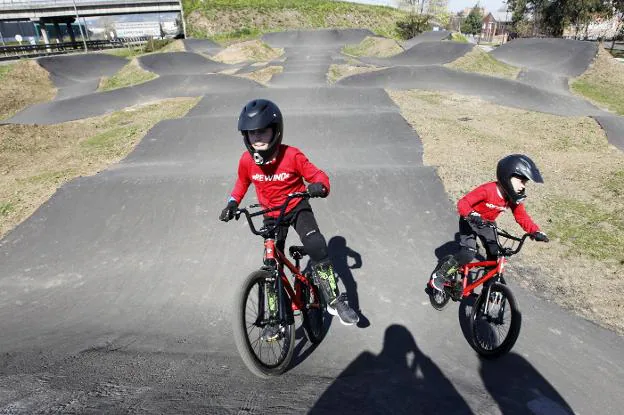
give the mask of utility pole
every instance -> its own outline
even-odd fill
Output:
[[[84,49],[85,53],[89,51],[88,50],[85,38],[85,34],[84,34],[82,26],[80,22],[80,17],[79,17],[77,9],[75,0],[73,0],[73,4],[76,16],[76,20],[78,23],[80,30],[83,42]]]
[[[182,25],[183,29],[183,35],[186,40],[187,35],[186,28],[186,27],[184,14],[182,2],[183,1],[179,0],[180,9]]]

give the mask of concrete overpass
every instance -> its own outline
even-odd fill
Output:
[[[78,17],[129,14],[180,12],[182,16],[183,31],[186,38],[186,30],[181,0],[27,0],[0,0],[0,20],[9,21],[31,21],[40,25],[42,36],[46,44],[50,43],[48,34],[45,28],[46,23],[54,24],[57,37],[60,32],[59,25],[66,24],[73,43],[76,39],[71,24],[76,21]]]
[[[74,0],[0,0],[0,20],[29,20],[34,21],[44,19],[51,21],[56,19],[71,18],[77,14],[81,16],[95,16],[125,14],[134,14],[168,12],[182,12],[181,0]]]

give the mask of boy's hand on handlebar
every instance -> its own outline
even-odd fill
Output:
[[[238,208],[238,204],[235,200],[231,200],[223,210],[219,216],[219,220],[226,222],[234,218],[236,211]]]
[[[473,224],[474,225],[479,228],[481,228],[487,225],[489,221],[484,220],[478,212],[472,211],[465,218],[468,222]]]
[[[544,233],[540,231],[536,231],[538,232],[534,232],[531,236],[532,239],[539,242],[549,242],[549,240],[548,236]]]
[[[307,191],[312,198],[319,197],[323,198],[327,196],[327,190],[323,184],[321,183],[312,183],[307,186]]]

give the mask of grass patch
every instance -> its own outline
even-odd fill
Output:
[[[103,51],[103,53],[119,57],[130,59],[144,54],[142,48],[134,48],[127,47],[123,48],[108,49]]]
[[[469,43],[468,39],[462,34],[457,32],[453,32],[452,34],[451,32],[451,40],[454,41],[464,43]]]
[[[210,0],[201,1],[193,0],[183,0],[189,36],[199,38],[210,38],[221,43],[227,43],[236,40],[248,40],[269,32],[289,30],[301,30],[319,28],[366,28],[381,36],[398,39],[395,29],[397,21],[403,19],[406,13],[395,8],[327,0]]]
[[[226,45],[239,42],[242,42],[260,37],[263,32],[260,29],[243,27],[243,28],[232,30],[234,31],[225,32],[214,35],[212,38],[215,42]]]
[[[354,45],[348,45],[343,48],[342,52],[348,55],[356,57],[363,56],[388,57],[403,52],[403,48],[394,40],[385,38],[375,37],[371,37],[367,37],[358,44]]]
[[[157,75],[141,68],[134,58],[132,61],[119,70],[116,74],[111,77],[103,77],[100,82],[98,89],[100,91],[107,91],[136,85],[155,79]]]
[[[0,66],[0,81],[2,81],[10,72],[12,68],[12,66],[10,65],[4,65]]]
[[[571,199],[554,198],[547,201],[550,210],[558,212],[556,216],[552,217],[549,227],[551,235],[567,242],[572,249],[568,250],[570,256],[582,255],[598,261],[614,260],[624,265],[624,215],[619,211],[608,210],[598,204]]]
[[[37,103],[49,101],[54,97],[56,90],[49,78],[49,74],[33,60],[21,60],[17,62],[7,65],[0,66],[0,119],[8,118],[12,116],[16,113],[29,106]]]
[[[624,169],[619,171],[612,172],[612,176],[607,178],[604,184],[605,190],[612,194],[616,197],[620,197],[624,196],[624,189],[621,187],[624,182]]]
[[[8,216],[11,212],[15,210],[15,207],[13,203],[9,202],[4,202],[6,203],[0,203],[0,216]]]
[[[88,151],[98,152],[101,151],[114,151],[121,143],[121,146],[137,133],[138,126],[134,125],[123,127],[116,127],[102,132],[86,139],[80,142],[80,146]]]
[[[198,102],[198,98],[175,98],[148,105],[134,107],[103,116],[47,126],[6,125],[0,126],[0,196],[1,205],[0,226],[0,237],[30,215],[56,191],[57,187],[78,176],[93,175],[125,157],[154,125],[160,121],[183,116]]]
[[[366,66],[359,65],[339,64],[341,65],[334,64],[329,67],[327,75],[327,80],[330,85],[338,81],[339,79],[356,74],[370,72],[382,69],[371,65],[364,65]]]
[[[624,203],[624,153],[609,144],[603,131],[593,119],[586,117],[563,117],[500,106],[475,98],[452,94],[414,91],[389,91],[390,96],[399,106],[403,115],[419,134],[423,143],[425,164],[435,167],[453,203],[477,185],[495,179],[496,161],[505,155],[513,153],[526,153],[536,161],[544,177],[544,185],[528,184],[527,210],[537,224],[552,237],[549,244],[527,243],[520,254],[512,259],[508,270],[518,283],[603,325],[624,333],[624,308],[620,307],[620,293],[624,288],[624,279],[620,278],[624,255],[624,214],[620,211]],[[499,217],[499,225],[517,234],[523,233],[508,211]]]
[[[521,69],[504,63],[497,60],[487,53],[482,50],[478,47],[474,47],[471,51],[454,61],[444,66],[461,71],[475,73],[479,73],[502,78],[512,79],[516,79],[517,76]]]
[[[124,58],[130,59],[154,52],[167,52],[184,51],[185,49],[181,40],[161,39],[151,39],[143,45],[134,47],[124,47],[104,50],[103,53]]]
[[[251,62],[266,62],[277,58],[283,54],[283,49],[275,49],[264,43],[258,40],[252,40],[234,44],[229,46],[211,58],[214,60],[230,64],[253,61]]]
[[[268,84],[274,75],[278,74],[283,72],[283,66],[267,66],[256,71],[249,73],[242,74],[234,76],[239,76],[244,78],[251,79],[257,82],[264,84]]]
[[[592,66],[582,75],[570,84],[571,90],[580,95],[588,99],[595,104],[614,112],[620,115],[624,115],[624,65],[618,62],[600,45],[597,57]]]

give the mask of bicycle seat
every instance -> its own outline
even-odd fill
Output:
[[[289,254],[292,258],[296,260],[301,259],[308,254],[306,253],[304,246],[290,246],[289,249]]]

